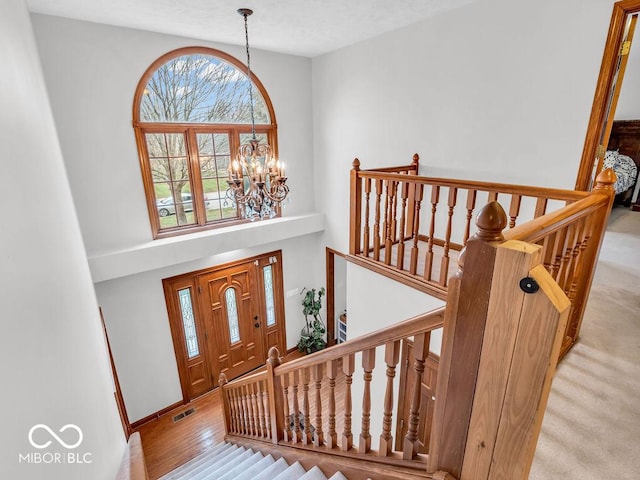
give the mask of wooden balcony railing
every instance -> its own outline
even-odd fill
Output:
[[[505,238],[542,244],[544,251],[544,264],[572,301],[572,310],[561,354],[566,353],[577,339],[605,226],[613,197],[614,173],[609,170],[599,174],[595,190],[588,192],[418,176],[418,157],[416,153],[411,165],[371,170],[360,170],[359,159],[354,160],[351,175],[350,261],[370,269],[442,299],[447,297],[448,278],[456,272],[456,260],[473,232],[471,223],[478,207],[497,201],[509,215],[505,220]]]

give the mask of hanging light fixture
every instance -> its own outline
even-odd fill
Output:
[[[275,159],[270,146],[266,143],[260,143],[256,137],[253,95],[253,85],[251,72],[247,17],[254,12],[246,8],[242,8],[237,11],[244,18],[247,64],[247,72],[252,130],[252,136],[248,143],[242,144],[239,148],[238,155],[229,165],[228,189],[226,193],[226,198],[241,208],[242,216],[251,220],[274,217],[283,201],[287,198],[289,191],[286,180],[284,164]]]

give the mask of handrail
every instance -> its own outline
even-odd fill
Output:
[[[130,436],[126,447],[118,470],[116,476],[116,480],[148,480],[148,474],[144,457],[141,440],[139,432],[134,432]]]
[[[383,328],[349,341],[291,361],[280,365],[275,370],[275,375],[281,375],[320,363],[344,357],[359,352],[402,339],[415,334],[434,330],[443,326],[445,306]]]
[[[556,200],[576,201],[589,196],[588,192],[533,186],[469,180],[434,177],[420,176],[416,175],[409,178],[406,175],[394,173],[389,173],[384,169],[371,169],[369,170],[359,170],[358,176],[364,178],[388,180],[402,182],[409,181],[413,183],[419,183],[444,187],[475,189],[485,191],[494,191],[509,194],[517,194],[525,196],[540,197]]]
[[[550,233],[566,227],[580,218],[588,217],[599,209],[608,205],[609,198],[603,195],[590,195],[584,198],[566,206],[508,230],[504,232],[504,236],[505,240],[520,240],[534,243]]]

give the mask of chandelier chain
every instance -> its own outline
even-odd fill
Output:
[[[249,84],[250,110],[252,126],[252,138],[256,139],[255,126],[254,107],[253,96],[252,73],[251,75],[250,56],[249,42],[248,31],[248,13],[243,13],[244,20],[245,34],[245,40],[247,63],[247,72]]]

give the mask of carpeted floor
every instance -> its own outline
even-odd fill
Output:
[[[554,379],[529,480],[601,480],[607,478],[625,480],[640,479],[640,213],[617,207],[612,211],[587,307],[579,341],[560,364]]]

